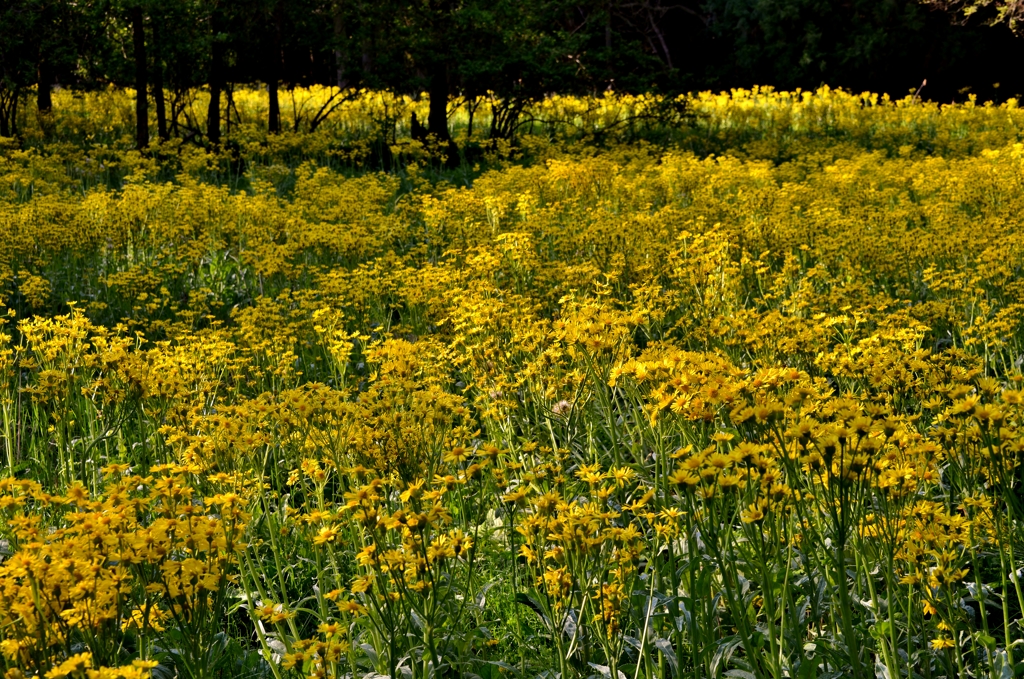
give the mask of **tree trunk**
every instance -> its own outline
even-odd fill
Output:
[[[226,103],[224,119],[226,124],[226,133],[229,138],[231,134],[231,128],[232,122],[231,118],[232,110],[235,106],[233,95],[233,83],[226,83],[224,88],[226,93]]]
[[[467,139],[472,138],[473,133],[475,112],[479,106],[479,99],[475,97],[467,97],[468,120],[467,131]]]
[[[44,55],[40,54],[37,73],[37,120],[45,138],[49,139],[54,134],[54,122],[52,114],[52,93],[51,88],[53,80],[53,69],[49,62]]]
[[[274,5],[274,25],[272,47],[272,52],[269,58],[269,64],[267,84],[269,101],[268,112],[268,131],[273,134],[279,133],[281,128],[279,98],[278,94],[282,55],[282,9],[280,0]]]
[[[37,110],[42,114],[49,114],[52,110],[52,97],[53,69],[48,60],[43,56],[41,56],[38,65]]]
[[[275,77],[271,77],[268,81],[269,108],[268,117],[268,131],[273,134],[281,132],[279,99],[278,92],[279,86]]]
[[[179,125],[178,118],[181,112],[179,103],[184,97],[184,93],[179,89],[175,89],[172,96],[171,105],[170,134],[175,137],[178,137],[179,133]]]
[[[434,65],[431,74],[428,93],[429,97],[428,134],[435,135],[438,141],[450,141],[447,119],[448,87],[448,76],[446,66],[442,63]]]
[[[158,135],[160,139],[165,141],[170,138],[167,125],[166,106],[160,64],[157,64],[154,79],[153,92],[155,100],[155,107],[157,119]]]
[[[11,102],[8,108],[9,113],[10,129],[10,136],[15,137],[19,135],[17,119],[18,109],[20,98],[20,92],[18,88],[14,88],[13,90]]]
[[[136,142],[139,150],[145,149],[149,143],[148,116],[147,69],[143,14],[141,6],[137,5],[130,10],[130,18],[132,26],[135,67],[136,109]]]
[[[346,54],[344,48],[346,37],[344,24],[343,5],[343,0],[335,0],[333,7],[334,12],[333,21],[333,36],[335,44],[334,52],[336,72],[336,86],[340,89],[344,89],[347,84],[345,77],[345,66]]]
[[[16,87],[8,88],[0,82],[0,137],[12,137],[17,136],[17,108],[19,97],[19,92]]]
[[[211,62],[209,78],[210,96],[207,117],[207,137],[212,145],[219,145],[221,139],[220,132],[220,121],[221,117],[220,106],[221,96],[224,84],[223,66],[224,54],[224,45],[218,37],[221,28],[220,13],[217,8],[214,8],[211,23],[213,30],[213,39],[211,53]]]
[[[166,141],[170,138],[167,125],[166,105],[164,88],[163,73],[162,47],[159,17],[154,17],[152,23],[152,30],[154,58],[153,71],[153,94],[157,119],[158,135],[161,140]]]
[[[447,68],[443,63],[434,65],[429,85],[429,93],[428,134],[434,137],[438,143],[444,145],[445,163],[447,167],[452,168],[457,167],[459,160],[459,150],[457,145],[450,135],[447,118],[447,107],[449,92],[449,86]]]

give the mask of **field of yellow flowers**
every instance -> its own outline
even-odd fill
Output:
[[[739,91],[666,102],[650,97],[553,98],[536,108],[515,144],[480,144],[459,170],[446,170],[432,149],[409,138],[405,124],[420,102],[367,92],[355,94],[313,133],[302,126],[325,92],[299,90],[289,109],[294,131],[270,137],[259,130],[259,92],[236,92],[234,129],[218,153],[179,140],[132,152],[130,93],[58,94],[54,120],[26,121],[22,142],[0,140],[0,660],[5,678],[285,677],[752,678],[1010,678],[1024,674],[1024,112],[1015,104],[942,106],[824,90],[816,92]],[[451,118],[457,141],[471,149],[471,103],[462,102]],[[643,112],[677,110],[675,122]],[[488,124],[481,105],[476,135]]]

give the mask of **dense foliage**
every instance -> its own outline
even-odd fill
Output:
[[[396,121],[426,104],[364,92],[316,133],[271,135],[255,124],[266,94],[238,93],[238,126],[218,153],[173,143],[145,156],[132,149],[132,97],[115,91],[58,99],[58,137],[29,126],[30,147],[0,150],[0,550],[0,659],[8,677],[498,677],[1009,677],[1021,672],[1024,443],[1023,113],[1015,106],[945,106],[820,90],[814,93],[751,91],[690,97],[670,128],[642,113],[667,108],[657,97],[552,98],[525,113],[539,121],[515,146],[495,145],[455,171],[447,168],[446,150],[416,141]],[[365,170],[382,157],[380,127],[389,128],[390,173]],[[453,114],[454,138],[468,140],[469,102]],[[297,92],[295,116],[326,92]]]
[[[1024,29],[1022,22],[1024,18],[1024,4],[1019,0],[928,0],[929,3],[960,14],[967,19],[979,14],[988,16],[988,21],[992,24],[1006,23],[1015,33],[1020,34]]]
[[[59,88],[100,89],[111,85],[136,89],[137,144],[141,149],[154,139],[178,138],[216,146],[234,112],[233,94],[238,85],[261,83],[270,97],[261,122],[273,133],[288,127],[279,110],[296,86],[334,87],[331,98],[310,116],[315,127],[356,89],[375,89],[398,95],[428,94],[434,105],[418,124],[450,146],[444,121],[447,104],[494,95],[506,109],[488,133],[492,138],[512,139],[518,130],[522,110],[550,94],[591,95],[607,91],[677,93],[772,83],[775,87],[814,89],[824,84],[901,96],[920,89],[920,97],[938,101],[964,101],[969,94],[1001,101],[1024,93],[1024,43],[1003,26],[989,27],[991,18],[1016,26],[1020,0],[853,0],[841,3],[814,0],[306,0],[7,0],[0,7],[0,136],[19,136],[25,118],[47,118],[54,108],[53,92]],[[204,127],[191,126],[186,115],[198,87],[209,93]],[[946,8],[969,11],[969,18],[955,26]]]

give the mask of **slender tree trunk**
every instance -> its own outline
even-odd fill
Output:
[[[226,136],[230,137],[231,133],[232,119],[231,120],[232,108],[234,107],[233,92],[233,83],[225,83],[224,90],[226,97],[223,120],[224,118]]]
[[[208,105],[207,118],[207,137],[212,144],[217,145],[220,143],[220,125],[221,113],[220,106],[223,86],[218,78],[211,75],[210,86],[210,100]],[[215,47],[214,52],[218,51]]]
[[[164,92],[160,65],[157,63],[154,78],[153,92],[155,100],[155,108],[157,119],[158,135],[160,139],[165,141],[170,138],[167,122],[166,109],[166,104]]]
[[[268,117],[268,131],[273,134],[281,132],[280,114],[279,97],[278,93],[279,87],[276,77],[271,77],[268,81],[269,108]]]
[[[180,114],[180,110],[179,103],[184,96],[180,91],[176,89],[173,94],[171,102],[171,113],[170,132],[172,136],[177,137],[179,134],[179,123],[178,118]]]
[[[50,138],[54,131],[54,123],[52,113],[52,93],[51,88],[53,80],[53,69],[45,55],[41,53],[38,64],[37,77],[37,119],[45,138]]]
[[[433,66],[431,73],[428,95],[429,95],[428,134],[435,135],[439,141],[450,141],[447,119],[447,107],[449,90],[447,68],[445,64],[440,63]]]
[[[153,74],[153,92],[157,121],[158,135],[161,140],[165,141],[169,139],[166,110],[163,74],[164,66],[162,58],[162,46],[160,24],[160,17],[154,17],[152,23],[153,49],[154,53]]]
[[[665,64],[670,70],[674,69],[672,55],[663,33],[658,27],[658,23],[655,19],[653,13],[648,6],[648,18],[653,32],[658,41],[665,56]]]
[[[278,94],[282,55],[282,15],[283,11],[280,0],[274,4],[274,25],[272,47],[272,53],[269,58],[268,89],[269,104],[268,109],[268,132],[273,133],[279,133],[281,128],[279,98]]]
[[[614,64],[612,46],[612,29],[613,7],[615,0],[609,0],[608,5],[606,8],[604,33],[605,43],[605,62],[607,83],[606,86],[610,91],[614,86]]]
[[[376,71],[373,56],[375,49],[374,31],[364,31],[363,37],[359,42],[358,48],[359,52],[359,60],[361,71],[359,77],[364,80],[372,73]],[[364,0],[353,0],[356,2],[355,15],[359,16],[368,11],[367,4]]]
[[[16,115],[16,104],[18,93],[16,89],[8,89],[2,84],[0,84],[0,137],[12,137],[15,133],[12,129],[14,119]]]
[[[347,84],[345,76],[345,68],[346,54],[344,48],[346,44],[346,39],[343,10],[343,0],[335,0],[333,7],[333,36],[335,44],[334,54],[336,71],[336,86],[343,90]]]
[[[135,67],[136,107],[136,137],[137,147],[141,150],[145,149],[149,143],[148,116],[147,67],[143,14],[141,6],[137,5],[130,10],[130,18],[132,26]]]
[[[37,99],[37,108],[40,114],[49,114],[52,110],[52,97],[53,69],[46,57],[41,55],[39,60],[37,74],[38,78]]]
[[[20,92],[18,88],[13,89],[12,99],[9,106],[10,136],[17,137],[19,134],[17,120],[18,109],[20,98]]]
[[[214,36],[211,53],[211,62],[209,79],[210,95],[207,117],[207,136],[211,144],[219,145],[221,139],[220,130],[221,111],[220,110],[221,96],[224,84],[223,66],[224,56],[224,45],[218,37],[221,28],[220,13],[218,9],[214,8],[211,22]]]

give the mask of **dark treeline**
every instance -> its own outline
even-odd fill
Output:
[[[490,137],[510,137],[523,107],[548,93],[592,93],[606,90],[676,92],[770,84],[779,88],[830,86],[903,95],[927,82],[920,96],[946,102],[975,94],[982,99],[1004,99],[1024,91],[1024,42],[1002,27],[952,25],[948,16],[911,0],[590,0],[84,0],[1,0],[0,5],[0,136],[16,135],[16,111],[34,96],[39,112],[51,110],[53,87],[131,86],[146,94],[137,99],[138,120],[156,119],[155,130],[139,124],[137,143],[144,147],[152,132],[162,138],[188,136],[218,144],[232,86],[239,83],[264,83],[269,95],[267,126],[271,132],[282,130],[279,100],[291,86],[319,84],[347,88],[377,88],[409,93],[427,92],[431,103],[427,121],[413,121],[413,133],[448,140],[445,105],[455,96],[477,97],[492,91],[501,103],[490,118]],[[199,86],[211,91],[207,129],[182,129],[180,112]],[[314,130],[336,101],[300,122]]]

